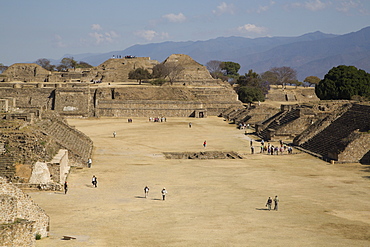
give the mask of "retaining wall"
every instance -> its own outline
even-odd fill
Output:
[[[36,204],[33,201],[28,195],[24,193],[18,188],[11,184],[7,183],[5,179],[0,177],[0,201],[1,205],[0,216],[0,223],[5,224],[10,224],[18,221],[16,219],[23,219],[34,222],[32,229],[32,235],[33,239],[37,233],[44,237],[48,236],[49,224],[49,216],[46,215],[45,211]],[[24,226],[20,225],[16,227],[28,228],[30,224],[25,224]],[[12,237],[17,238],[16,234]],[[9,232],[10,231],[15,228],[10,228]],[[24,229],[25,232],[28,229]]]

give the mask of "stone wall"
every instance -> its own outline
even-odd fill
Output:
[[[44,211],[36,204],[33,201],[28,195],[24,193],[19,189],[11,184],[7,183],[5,179],[0,178],[0,201],[1,205],[0,216],[0,224],[9,224],[16,223],[18,219],[22,219],[34,222],[34,224],[32,225],[32,238],[35,239],[35,235],[39,234],[43,237],[47,237],[49,228],[49,218]],[[18,225],[16,224],[12,227],[5,227],[8,233],[14,231],[17,227],[22,228],[20,231],[28,232],[27,228],[28,230],[31,226],[30,224],[22,224]],[[17,234],[13,234],[12,237],[17,238],[18,236]],[[13,241],[17,242],[17,240],[15,239]],[[21,234],[22,236],[25,234]]]
[[[350,154],[354,147],[360,148],[360,144],[369,139],[367,135],[357,135],[356,132],[367,133],[370,129],[370,105],[352,104],[348,110],[341,114],[336,116],[331,123],[327,120],[323,122],[327,126],[318,133],[306,141],[299,145],[302,148],[319,155],[324,159],[331,160],[335,160],[341,162],[345,162]],[[361,161],[362,157],[358,158],[357,155],[364,155],[369,151],[367,143],[351,158],[357,162]],[[349,149],[345,154],[341,155],[347,148]],[[339,159],[344,157],[344,161]],[[296,139],[294,143],[298,143]]]
[[[33,231],[35,223],[34,221],[22,220],[18,219],[14,222],[6,223],[0,223],[0,246],[5,247],[30,247],[35,246],[35,236]],[[1,195],[0,196],[0,200],[2,200]]]
[[[55,96],[54,101],[55,101],[53,110],[57,111],[61,116],[80,116],[87,117],[92,114],[90,114],[90,109],[92,105],[92,99],[90,94],[90,90],[87,88],[61,88],[55,90]]]
[[[143,100],[139,101],[131,100],[122,101],[112,100],[106,100],[104,101],[99,101],[96,108],[96,116],[98,117],[102,116],[119,117],[163,117],[161,116],[170,117],[190,117],[197,110],[202,110],[206,111],[202,103],[197,102],[171,101],[149,100]]]
[[[36,116],[40,117],[44,111],[51,110],[58,112],[62,116],[82,117],[103,116],[142,117],[147,117],[149,113],[152,115],[180,116],[187,117],[191,115],[191,111],[189,114],[190,105],[193,105],[192,110],[202,110],[210,115],[218,115],[224,110],[231,106],[242,106],[242,104],[238,99],[237,95],[229,85],[193,87],[179,86],[170,87],[166,86],[162,87],[150,86],[134,87],[118,87],[90,88],[89,85],[63,84],[33,84],[21,85],[7,83],[8,87],[0,87],[0,95],[7,97],[12,97],[16,98],[17,108],[21,111],[34,111]],[[162,104],[145,110],[149,101],[152,101],[152,105],[161,100]],[[129,110],[123,108],[120,112],[116,109],[118,104],[131,105]],[[167,110],[167,112],[174,112],[179,109],[184,109],[181,112],[168,114],[163,109]],[[133,106],[131,100],[139,101]],[[160,112],[153,112],[156,108]]]
[[[91,157],[93,146],[92,140],[83,133],[76,129],[70,126],[62,120],[55,118],[52,119],[47,119],[39,122],[38,124],[42,129],[43,132],[48,135],[53,137],[54,140],[64,149],[69,150],[68,156],[72,157],[70,159],[71,165],[82,166],[86,164],[87,159]]]
[[[355,163],[361,161],[366,154],[370,151],[370,134],[366,132],[367,133],[363,133],[356,131],[354,131],[348,138],[352,141],[346,146],[345,150],[338,155],[338,160],[342,162]],[[370,161],[365,161],[368,162]]]

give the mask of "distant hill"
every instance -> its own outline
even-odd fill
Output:
[[[352,65],[370,72],[370,26],[359,31],[341,35],[326,34],[319,32],[310,33],[296,37],[271,37],[257,38],[253,39],[240,37],[224,37],[203,41],[172,42],[154,43],[143,45],[135,45],[121,51],[115,51],[99,54],[92,54],[72,55],[77,61],[84,61],[96,66],[115,55],[131,55],[143,57],[150,57],[161,62],[172,54],[185,54],[190,56],[198,62],[205,65],[210,60],[230,61],[237,62],[241,65],[240,74],[246,73],[250,68],[259,73],[266,71],[273,67],[289,66],[297,70],[299,79],[303,80],[306,76],[313,75],[317,76],[321,78],[333,67],[340,65]]]

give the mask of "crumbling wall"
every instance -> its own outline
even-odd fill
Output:
[[[44,210],[39,207],[28,195],[24,193],[19,189],[11,184],[7,183],[6,180],[0,177],[0,201],[1,205],[0,216],[0,224],[9,224],[14,223],[18,221],[17,219],[22,219],[34,222],[33,226],[32,224],[32,237],[34,240],[36,234],[40,234],[42,238],[43,237],[47,237],[49,228],[49,217]],[[31,226],[30,224],[26,224],[22,225],[14,225],[13,229],[7,230],[11,232],[18,227],[23,229],[22,231],[28,232],[27,228]],[[13,239],[17,239],[19,237],[17,234],[13,234]]]
[[[3,247],[30,247],[35,246],[35,241],[34,230],[33,232],[35,222],[21,219],[17,219],[15,222],[5,223],[0,223],[0,245]]]

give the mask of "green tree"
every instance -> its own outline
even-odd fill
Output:
[[[60,65],[57,66],[57,70],[60,71],[66,71],[71,68],[74,69],[76,68],[77,64],[77,62],[72,58],[74,57],[66,57],[61,60]]]
[[[304,83],[298,80],[294,80],[296,81],[292,81],[290,82],[291,84],[296,86],[296,89],[298,86],[302,86],[303,84]]]
[[[238,72],[240,68],[240,64],[234,62],[230,62],[230,61],[228,62],[222,62],[221,65],[221,70],[224,74],[224,75],[228,76],[228,77],[236,80],[239,76]]]
[[[270,89],[269,83],[264,80],[263,79],[260,75],[252,70],[250,70],[245,75],[241,75],[237,80],[237,83],[238,87],[242,87],[244,86],[251,87],[255,87],[260,89],[264,95],[268,93],[269,87]]]
[[[341,66],[334,67],[328,72],[315,88],[316,95],[323,100],[334,100],[343,99],[350,100],[355,95],[369,99],[370,99],[370,74],[353,66],[339,65]]]
[[[37,60],[36,63],[37,64],[44,68],[45,69],[49,71],[54,71],[56,66],[51,64],[50,60],[49,60],[45,58],[41,58]]]
[[[261,89],[256,87],[245,86],[241,86],[243,87],[238,88],[237,92],[239,97],[239,100],[243,102],[244,103],[249,103],[257,101],[264,101],[265,97],[265,96]]]
[[[305,78],[304,81],[304,82],[308,83],[309,87],[313,86],[311,85],[315,85],[315,86],[319,83],[321,79],[315,76],[309,76]]]
[[[140,85],[142,82],[142,80],[149,79],[151,78],[151,74],[150,73],[147,69],[141,68],[137,68],[137,69],[130,71],[128,77],[130,79],[136,79],[139,83]]]

